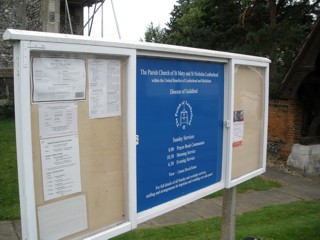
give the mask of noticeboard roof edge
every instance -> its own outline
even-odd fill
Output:
[[[241,60],[246,60],[259,62],[270,63],[271,61],[267,58],[249,55],[219,51],[204,49],[187,47],[154,43],[143,42],[123,41],[125,40],[114,41],[106,40],[102,38],[96,38],[84,36],[76,35],[42,32],[31,31],[12,29],[7,29],[3,35],[3,40],[37,41],[46,42],[63,43],[89,45],[95,45],[111,47],[127,48],[141,50],[159,52],[164,52],[180,54],[187,55],[194,55],[211,57],[229,59],[235,58]]]

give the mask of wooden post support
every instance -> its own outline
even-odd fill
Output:
[[[236,218],[236,197],[237,189],[235,185],[234,187],[233,187],[229,189],[224,189],[223,201],[222,208],[222,213],[221,232],[221,240],[234,240],[235,238]]]

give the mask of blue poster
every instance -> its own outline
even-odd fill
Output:
[[[144,57],[137,57],[137,133],[139,140],[137,147],[137,211],[140,212],[170,201],[221,181],[222,163],[223,131],[224,87],[224,64],[220,63]]]

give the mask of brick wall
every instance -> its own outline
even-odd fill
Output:
[[[268,160],[277,160],[286,161],[291,151],[291,148],[294,143],[298,143],[301,136],[302,116],[302,106],[299,102],[291,100],[277,100],[269,99],[269,112],[268,135]]]

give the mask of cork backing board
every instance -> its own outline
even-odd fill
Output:
[[[264,73],[265,69],[261,67],[239,65],[235,65],[234,78],[234,111],[241,111],[243,114],[243,138],[241,143],[239,146],[233,147],[232,162],[232,180],[256,170],[262,167],[262,154],[261,156],[262,146],[263,120],[263,108],[262,110],[264,95],[263,87],[264,85]]]
[[[88,74],[88,59],[93,59],[92,55],[88,56],[79,54],[79,58],[85,59],[86,67],[86,99],[75,101],[77,105],[78,132],[81,182],[81,191],[79,192],[56,198],[45,201],[44,197],[40,140],[39,131],[39,103],[31,103],[32,139],[35,196],[36,208],[77,196],[83,195],[86,201],[87,221],[87,229],[65,237],[65,239],[91,235],[125,221],[127,219],[126,214],[125,187],[125,166],[123,157],[124,151],[124,138],[123,113],[119,116],[89,119]],[[117,57],[107,56],[99,56],[99,59],[112,59],[120,60],[120,72],[121,92],[124,92],[126,73],[126,59]],[[33,56],[39,57],[39,54],[33,53]],[[125,109],[122,105],[120,109]],[[120,102],[123,103],[123,98]]]

